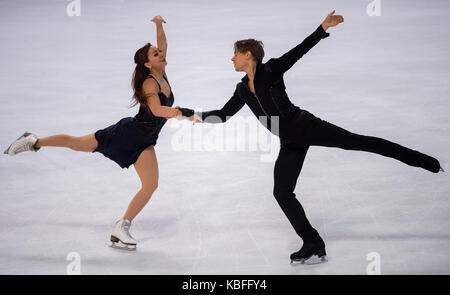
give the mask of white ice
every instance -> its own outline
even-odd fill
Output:
[[[66,274],[68,253],[79,252],[82,274],[366,274],[369,264],[368,253],[379,253],[381,274],[450,274],[450,189],[449,172],[436,174],[374,154],[311,146],[295,191],[311,221],[327,243],[328,263],[319,265],[290,265],[289,254],[300,249],[301,243],[273,197],[273,162],[260,162],[261,152],[173,151],[170,140],[176,131],[168,121],[156,146],[160,172],[159,187],[148,204],[133,222],[131,233],[138,241],[137,252],[123,252],[108,247],[112,226],[123,214],[129,202],[141,185],[133,166],[123,169],[99,153],[91,154],[60,148],[43,148],[37,153],[23,153],[14,157],[0,154],[0,238],[0,274]],[[146,42],[156,43],[155,26],[149,19],[158,13],[164,17],[169,47],[167,72],[174,92],[176,105],[206,110],[220,108],[231,96],[242,74],[234,72],[231,61],[234,40],[253,37],[265,43],[266,59],[281,55],[307,37],[334,8],[346,21],[329,31],[331,35],[306,54],[285,76],[288,94],[295,104],[330,122],[357,133],[385,138],[436,157],[450,172],[450,100],[450,30],[448,24],[449,1],[381,1],[381,16],[368,16],[366,9],[370,1],[197,1],[81,1],[81,16],[68,17],[66,10],[69,1],[61,0],[0,1],[0,144],[3,150],[26,130],[42,137],[55,134],[86,135],[137,113],[137,108],[128,109],[134,52]],[[235,116],[250,116],[249,107],[245,107]]]

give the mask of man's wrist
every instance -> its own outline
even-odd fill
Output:
[[[189,117],[193,115],[194,115],[194,110],[187,108],[179,108],[179,109],[184,117]]]
[[[324,31],[325,31],[330,27],[328,26],[323,23],[321,25]]]

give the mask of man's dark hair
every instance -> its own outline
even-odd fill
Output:
[[[262,41],[260,41],[253,39],[247,39],[243,40],[240,40],[235,42],[234,47],[235,50],[239,52],[244,54],[248,51],[250,51],[257,63],[261,63],[264,56],[264,51],[263,47],[264,45]]]

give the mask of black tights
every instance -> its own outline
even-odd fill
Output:
[[[278,203],[297,233],[305,242],[320,239],[320,237],[316,230],[310,224],[300,203],[295,196],[294,190],[309,146],[335,147],[348,150],[356,150],[370,152],[396,159],[408,165],[423,168],[429,171],[437,173],[440,167],[439,161],[434,158],[419,152],[381,138],[374,137],[355,134],[316,117],[312,121],[308,122],[309,126],[306,131],[300,142],[287,144],[281,144],[281,148],[274,169],[274,195]]]

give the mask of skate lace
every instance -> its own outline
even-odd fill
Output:
[[[126,233],[126,235],[132,238],[129,232],[130,224],[126,223],[123,223],[122,227],[124,232]]]
[[[22,152],[30,150],[33,150],[33,146],[31,142],[25,142],[16,149],[16,153]]]

